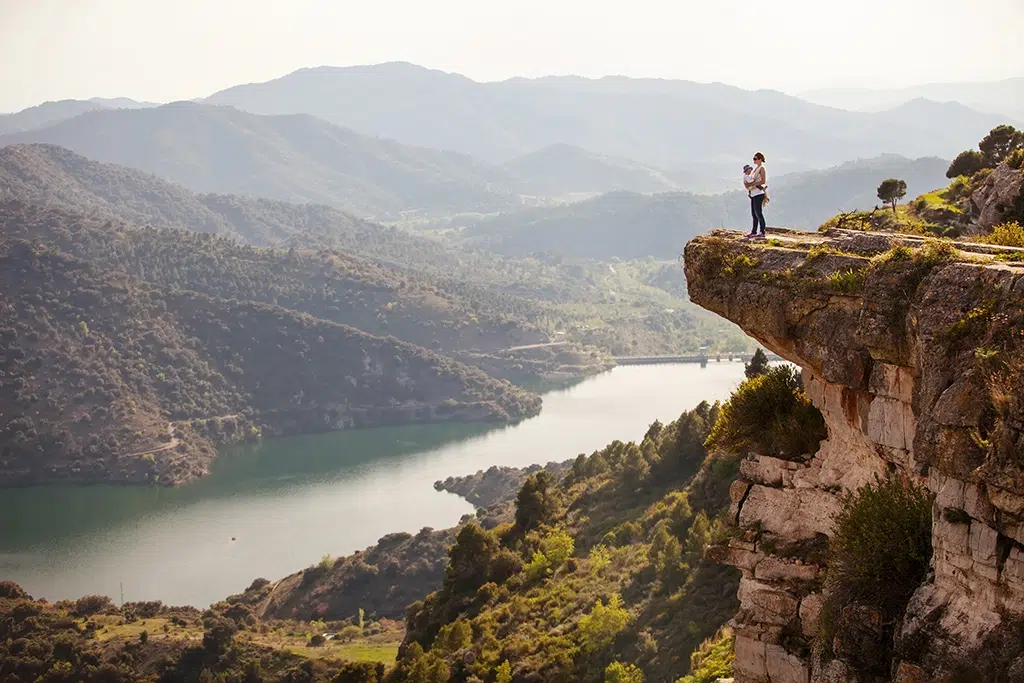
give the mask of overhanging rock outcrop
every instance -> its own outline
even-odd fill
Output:
[[[822,234],[774,231],[767,242],[748,242],[738,233],[718,230],[690,241],[683,255],[690,299],[734,322],[766,347],[802,368],[805,391],[824,415],[829,435],[812,458],[792,463],[751,453],[741,465],[741,480],[734,485],[732,514],[739,525],[759,532],[709,550],[710,557],[743,570],[736,621],[736,682],[857,681],[836,647],[837,660],[818,662],[811,653],[823,602],[821,575],[825,547],[842,494],[890,472],[927,486],[934,494],[932,571],[913,597],[897,633],[893,678],[905,682],[939,680],[960,666],[1024,677],[1022,643],[1009,637],[1024,619],[1024,334],[1024,262],[1023,254],[962,243],[938,243],[900,235],[833,230]]]

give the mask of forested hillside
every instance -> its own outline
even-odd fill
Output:
[[[703,549],[712,536],[714,518],[728,502],[728,490],[739,461],[723,453],[709,458],[703,445],[720,407],[703,404],[668,425],[654,423],[640,442],[615,442],[588,456],[580,455],[562,480],[543,472],[531,475],[517,496],[515,521],[487,530],[471,523],[458,532],[441,589],[408,608],[406,646],[391,681],[413,681],[419,668],[448,671],[434,680],[460,680],[471,675],[486,680],[507,661],[515,680],[603,681],[609,665],[641,668],[652,681],[672,680],[688,672],[688,653],[713,634],[737,607],[733,594],[739,573],[702,560]]]
[[[106,229],[114,230],[119,218],[135,224],[182,228],[232,237],[255,245],[342,251],[378,265],[382,276],[394,283],[405,281],[412,290],[428,290],[449,301],[454,310],[470,310],[480,318],[513,322],[524,330],[537,329],[549,335],[563,331],[570,341],[597,346],[613,355],[691,351],[710,340],[717,348],[740,350],[748,345],[735,327],[706,314],[684,300],[682,277],[675,263],[617,265],[613,270],[603,262],[575,262],[529,257],[515,259],[469,249],[366,221],[324,205],[300,205],[228,195],[194,195],[181,187],[125,167],[95,162],[53,145],[22,145],[0,148],[0,196],[63,207],[77,214],[86,211]],[[102,247],[92,251],[96,258],[106,258],[108,264],[148,278],[141,269],[122,264]],[[667,270],[674,276],[661,284],[651,274]],[[254,252],[234,248],[248,267]],[[187,286],[177,272],[167,284]],[[556,358],[542,364],[542,369],[563,362]],[[106,240],[94,229],[89,241]],[[209,256],[194,254],[188,257],[209,260]],[[434,342],[417,336],[416,343]]]
[[[51,662],[63,661],[87,683],[136,680],[149,674],[169,683],[222,674],[247,681],[294,681],[348,683],[445,683],[458,681],[653,682],[709,683],[732,672],[732,633],[721,626],[737,609],[738,570],[702,559],[706,545],[729,536],[722,518],[741,461],[728,444],[737,427],[750,430],[752,414],[703,403],[668,424],[652,423],[640,442],[615,441],[597,452],[542,469],[493,470],[437,485],[458,488],[472,499],[486,491],[475,518],[466,515],[454,529],[385,535],[375,546],[342,559],[325,555],[321,562],[279,582],[257,577],[245,591],[217,603],[206,611],[132,602],[119,609],[98,595],[51,605],[33,601],[14,585],[0,583],[0,626],[15,681],[28,681]],[[782,414],[767,420],[772,430],[783,428],[802,399],[787,368],[747,383],[741,408],[773,396],[782,401]],[[389,618],[400,603],[409,603],[402,646],[388,650],[401,631]],[[29,657],[28,644],[46,642],[63,629],[65,650],[42,648]],[[704,444],[709,439],[728,448],[709,453]]]
[[[417,421],[519,419],[538,413],[541,400],[481,372],[393,338],[373,337],[355,329],[271,305],[213,297],[184,290],[166,288],[98,268],[43,243],[4,238],[0,255],[4,350],[0,399],[5,419],[0,473],[5,484],[72,479],[175,483],[203,474],[213,456],[213,443],[257,436]]]
[[[90,262],[165,286],[196,291],[220,298],[257,301],[280,306],[351,326],[378,336],[392,335],[417,345],[447,351],[500,351],[512,346],[548,341],[548,336],[522,320],[532,310],[515,310],[518,299],[493,297],[489,302],[467,301],[431,287],[427,280],[411,273],[388,269],[339,251],[277,250],[248,246],[220,236],[177,229],[139,228],[126,223],[18,202],[0,202],[0,214],[7,236],[42,240]]]

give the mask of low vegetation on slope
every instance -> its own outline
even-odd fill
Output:
[[[168,289],[97,268],[40,243],[8,239],[0,244],[3,355],[0,394],[4,423],[1,473],[5,483],[61,479],[177,482],[201,474],[212,456],[211,443],[252,436],[404,422],[467,419],[517,420],[539,412],[540,399],[476,370],[391,338],[373,337],[355,329],[269,305],[216,298],[188,291]]]
[[[560,482],[545,471],[532,475],[518,492],[514,522],[487,529],[470,522],[459,530],[441,589],[408,608],[407,638],[391,681],[501,680],[503,669],[512,681],[601,681],[610,666],[613,676],[630,670],[658,681],[685,673],[690,662],[684,657],[728,619],[736,605],[732,592],[738,579],[733,570],[704,562],[701,557],[715,525],[713,519],[728,501],[728,490],[738,462],[727,455],[708,456],[702,445],[719,409],[704,403],[668,425],[654,423],[640,443],[618,441],[589,456],[580,455]]]
[[[401,623],[385,620],[368,623],[355,614],[349,619],[330,622],[257,620],[250,609],[222,602],[203,612],[191,607],[167,607],[158,602],[127,603],[116,608],[108,597],[94,596],[53,603],[33,599],[13,583],[0,581],[0,673],[6,683],[140,683],[213,683],[217,681],[299,683],[372,683],[388,669],[402,636]]]

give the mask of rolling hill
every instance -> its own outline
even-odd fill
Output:
[[[228,195],[199,195],[145,173],[110,164],[102,164],[52,145],[18,145],[0,149],[0,198],[55,207],[74,214],[86,213],[94,224],[87,234],[67,233],[60,218],[35,223],[48,231],[26,234],[60,243],[63,249],[134,275],[174,286],[216,293],[211,287],[225,287],[235,296],[267,302],[284,301],[285,292],[324,292],[301,304],[292,297],[290,305],[320,316],[434,348],[505,378],[530,377],[565,371],[576,375],[600,368],[601,359],[578,351],[578,342],[618,355],[677,352],[701,346],[710,337],[722,349],[743,350],[747,342],[737,329],[687,303],[680,269],[673,263],[638,263],[612,272],[600,261],[568,263],[537,258],[509,258],[373,223],[324,205],[300,205]],[[172,239],[118,226],[119,222],[212,233],[251,245],[279,247],[273,254],[220,241],[209,242],[183,260],[166,263],[183,246]],[[548,339],[570,343],[556,348],[497,353],[503,339],[510,347]],[[238,282],[228,282],[237,268],[233,258],[246,264]],[[306,250],[333,251],[333,255],[312,257]],[[298,255],[284,258],[289,247]]]
[[[777,172],[828,167],[851,159],[894,153],[912,157],[934,154],[949,158],[972,145],[1005,117],[975,112],[966,119],[933,102],[924,106],[933,125],[926,129],[869,113],[844,111],[818,105],[775,91],[749,91],[725,85],[654,79],[554,77],[486,83],[402,62],[369,66],[305,68],[269,82],[235,86],[212,95],[204,101],[263,114],[307,113],[366,134],[392,138],[405,143],[462,152],[498,164],[557,143],[575,145],[595,153],[622,157],[657,168],[677,169],[710,163],[730,169],[747,160],[755,149],[763,150]]]
[[[464,209],[493,210],[514,208],[519,202],[511,190],[516,181],[507,172],[458,154],[414,147],[361,135],[306,115],[259,116],[226,107],[180,102],[152,108],[94,110],[47,127],[0,137],[0,146],[28,142],[60,145],[95,160],[116,163],[149,172],[198,192],[238,194],[294,202],[318,202],[341,207],[366,215],[391,215],[414,210],[447,212]]]
[[[3,311],[0,333],[5,349],[1,362],[0,411],[5,416],[0,463],[0,486],[61,480],[177,483],[204,474],[216,443],[259,436],[410,422],[493,419],[516,420],[539,412],[539,399],[475,369],[391,337],[376,337],[351,327],[265,303],[217,297],[140,280],[69,255],[45,242],[8,237],[14,226],[44,220],[74,234],[77,217],[14,202],[0,207],[0,219],[8,229],[0,243],[0,299]]]

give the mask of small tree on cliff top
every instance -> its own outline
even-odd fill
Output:
[[[966,150],[958,155],[951,163],[946,173],[946,177],[952,179],[961,176],[972,176],[979,171],[986,167],[986,162],[985,157],[980,151],[974,150]]]
[[[905,181],[899,179],[891,178],[883,181],[879,186],[877,190],[877,197],[884,202],[891,204],[894,214],[896,213],[896,205],[907,193],[907,185]]]
[[[1004,160],[1011,152],[1024,147],[1024,133],[1017,130],[1012,126],[1003,124],[993,129],[979,143],[979,149],[990,165],[994,166]]]

